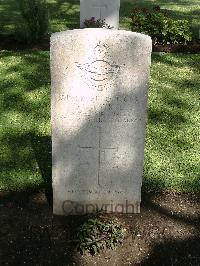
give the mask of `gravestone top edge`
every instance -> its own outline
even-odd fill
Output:
[[[91,33],[98,32],[98,31],[103,32],[108,35],[121,35],[125,37],[138,37],[142,39],[144,39],[144,41],[148,41],[152,43],[152,41],[151,37],[142,33],[135,32],[124,30],[105,29],[103,28],[86,28],[84,29],[76,29],[64,31],[58,32],[53,33],[50,38],[52,40],[58,37],[63,37],[68,35],[75,34]]]

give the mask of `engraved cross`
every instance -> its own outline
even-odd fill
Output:
[[[96,146],[83,146],[79,145],[79,147],[80,149],[89,150],[87,151],[92,150],[97,150],[98,154],[98,185],[102,185],[100,183],[100,169],[102,161],[104,161],[103,157],[105,157],[105,152],[108,150],[118,151],[118,147],[101,147],[101,126],[98,127],[99,131],[98,133],[99,138],[98,141],[98,145]]]
[[[107,7],[107,5],[99,3],[100,4],[97,4],[93,5],[93,8],[97,8],[99,11],[99,18],[102,19],[102,14],[104,9],[105,11]]]

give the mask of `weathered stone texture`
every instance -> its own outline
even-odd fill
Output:
[[[52,90],[52,131],[53,153],[53,186],[54,204],[53,208],[55,214],[69,214],[93,211],[97,206],[108,211],[127,212],[139,212],[140,208],[142,177],[143,167],[148,81],[151,56],[151,38],[142,34],[125,31],[98,29],[84,29],[62,32],[53,34],[51,38],[51,68]],[[132,204],[133,208],[129,206],[128,211],[126,204]]]

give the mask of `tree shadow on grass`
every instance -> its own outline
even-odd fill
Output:
[[[166,53],[161,56],[156,54],[154,54],[152,55],[154,63],[163,63],[169,66],[170,67],[175,67],[179,68],[183,67],[187,67],[187,66],[191,68],[191,70],[195,71],[199,71],[200,65],[200,63],[197,58],[196,55],[192,55],[188,56],[187,54],[168,54]]]
[[[53,21],[52,26],[52,31],[59,31],[59,29],[57,27],[59,24],[66,25],[66,30],[68,29],[79,28],[80,22],[79,24],[80,18],[80,12],[79,7],[80,1],[76,0],[59,0],[55,3],[49,3],[50,16]]]
[[[160,5],[161,9],[163,8],[161,7],[165,5],[173,7],[174,6],[184,6],[182,7],[189,6],[194,6],[195,4],[193,1],[188,0],[182,1],[184,0],[177,0],[176,2],[172,1],[170,2],[167,0],[159,0],[155,1],[143,0],[145,1],[138,0],[134,1],[126,0],[122,0],[121,3],[121,8],[120,12],[122,16],[129,16],[132,9],[136,7],[144,7],[152,9],[154,7]],[[187,17],[188,12],[174,11],[172,9],[172,12],[178,16],[184,16],[184,13]],[[199,14],[198,3],[197,5],[196,3],[197,9],[188,13],[190,14],[188,15]],[[171,13],[171,10],[170,11]]]
[[[30,137],[32,149],[33,149],[37,163],[39,167],[42,177],[44,181],[45,192],[48,202],[51,207],[53,206],[53,200],[52,181],[52,153],[51,149],[52,145],[51,137],[49,136],[39,136],[31,133]]]
[[[40,126],[44,132],[43,127],[47,127],[49,119],[50,94],[49,79],[49,52],[31,52],[25,51],[21,53],[19,52],[7,52],[5,51],[1,53],[1,58],[4,65],[1,70],[2,71],[1,82],[1,90],[2,96],[1,113],[3,129],[1,133],[1,148],[2,154],[0,162],[1,164],[1,190],[34,190],[41,186],[45,181],[45,175],[43,180],[38,170],[36,160],[31,143],[31,136],[32,132],[38,132]],[[37,133],[37,135],[48,135],[48,133],[45,134]]]
[[[22,189],[23,193],[31,193],[38,190],[42,186],[45,190],[48,201],[51,207],[52,205],[52,164],[51,141],[51,136],[39,136],[31,132],[31,133],[18,135],[12,134],[8,134],[6,138],[8,144],[10,148],[10,154],[8,162],[2,162],[1,165],[4,171],[13,171],[13,168],[22,168],[26,171],[32,171],[32,174],[34,174],[35,167],[34,169],[35,160],[39,168],[39,171],[43,181],[41,185],[34,187],[33,184],[28,185],[28,182],[24,189]],[[17,176],[14,176],[9,182],[17,182]],[[28,150],[28,153],[24,153],[25,150]],[[7,177],[7,183],[9,181]]]
[[[182,114],[174,113],[171,112],[167,110],[158,110],[150,108],[148,118],[149,118],[149,122],[153,124],[165,123],[167,125],[171,128],[174,127],[178,127],[176,126],[187,122],[187,120]]]

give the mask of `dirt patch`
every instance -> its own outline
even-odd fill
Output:
[[[153,45],[153,52],[160,52],[177,53],[182,53],[199,54],[200,52],[200,41],[196,40],[196,41],[191,42],[186,45],[175,44],[157,45]]]
[[[122,245],[118,246],[116,250],[106,250],[97,255],[93,256],[87,253],[81,256],[77,249],[77,243],[76,236],[77,228],[89,217],[61,217],[52,215],[52,209],[49,204],[45,193],[43,191],[35,193],[16,193],[12,194],[0,193],[0,265],[86,265],[188,265],[200,265],[200,242],[199,225],[200,203],[200,194],[144,194],[142,203],[141,214],[127,215],[116,215],[120,221],[127,228],[128,232],[127,236]],[[110,214],[110,218],[115,217]]]
[[[49,50],[50,48],[50,42],[49,38],[43,40],[38,43],[34,44],[26,44],[16,40],[14,35],[6,35],[0,34],[0,50],[9,50],[13,51],[30,50]]]
[[[49,38],[46,39],[36,44],[31,44],[28,45],[20,42],[15,39],[15,36],[11,35],[0,35],[0,50],[28,50],[49,50],[50,48],[50,43]],[[182,53],[186,53],[199,54],[200,52],[200,40],[195,40],[191,42],[190,42],[186,45],[175,44],[169,45],[171,44],[161,45],[153,45],[153,52],[163,52]]]

